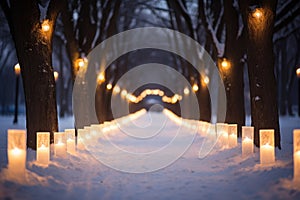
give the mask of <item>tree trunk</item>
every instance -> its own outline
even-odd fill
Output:
[[[279,97],[280,101],[279,100],[280,111],[280,115],[286,115],[287,113],[287,87],[288,71],[289,71],[287,68],[287,47],[286,43],[282,43],[281,50],[281,61],[279,65],[280,67],[280,77],[281,81],[280,88],[280,93]]]
[[[274,71],[274,67],[273,44],[272,40],[277,0],[263,0],[260,10],[262,12],[262,16],[258,17],[253,16],[253,12],[248,11],[249,6],[249,2],[248,0],[246,6],[243,11],[248,32],[248,65],[251,101],[251,116],[252,124],[255,128],[255,145],[259,147],[259,129],[275,129],[275,146],[281,148],[280,141],[280,135],[278,111],[277,99],[276,98],[277,89]]]
[[[21,1],[10,1],[10,9],[9,20],[12,35],[15,43],[18,59],[21,67],[21,71],[24,88],[26,105],[27,146],[28,148],[36,149],[36,132],[41,131],[46,131],[51,132],[51,140],[53,143],[53,132],[58,130],[57,109],[56,105],[55,82],[53,74],[52,61],[52,35],[54,26],[58,12],[59,1],[54,0],[49,3],[48,12],[48,17],[50,26],[50,30],[46,33],[42,31],[40,21],[40,15],[39,6],[36,1],[26,0]]]
[[[224,20],[226,24],[226,32],[225,51],[224,55],[230,64],[230,67],[227,69],[223,69],[220,66],[220,71],[222,72],[224,84],[226,90],[227,102],[227,110],[225,122],[228,123],[234,123],[238,124],[239,129],[239,137],[241,134],[241,128],[245,123],[245,116],[244,93],[244,81],[243,74],[244,72],[243,67],[243,63],[241,63],[241,59],[245,52],[244,47],[244,42],[243,35],[238,36],[239,26],[238,15],[237,11],[233,6],[233,0],[224,1]]]

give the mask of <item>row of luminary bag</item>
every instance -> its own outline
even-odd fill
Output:
[[[209,122],[183,119],[179,117],[170,111],[164,110],[163,112],[172,120],[177,124],[181,126],[182,125],[195,130],[196,129],[201,136],[205,137],[209,140],[214,141],[222,150],[236,147],[238,144],[237,128],[237,124],[218,123],[214,124]],[[275,164],[275,160],[274,129],[260,129],[259,132],[260,146],[259,150],[260,154],[260,161],[261,165],[267,165],[269,166]],[[242,126],[242,136],[241,140],[242,146],[242,156],[246,157],[254,153],[254,126]],[[294,151],[294,181],[300,184],[300,129],[295,129],[293,132],[293,137],[294,143],[293,147]]]
[[[75,137],[75,129],[67,129],[63,132],[54,132],[54,137],[53,152],[55,157],[65,158],[68,154],[75,155],[77,150],[84,150],[85,148],[84,143],[88,143],[88,141],[96,139],[93,136],[104,136],[98,133],[105,133],[110,134],[122,124],[126,124],[142,115],[146,113],[146,110],[142,109],[142,110],[124,117],[109,122],[105,122],[102,124],[95,124],[77,130],[77,137]],[[13,130],[10,129],[7,131],[8,135],[7,140],[8,168],[9,176],[13,181],[13,179],[18,180],[24,178],[26,167],[26,130]],[[37,132],[36,155],[36,160],[35,164],[44,167],[48,167],[50,159],[50,132]]]
[[[92,139],[93,134],[99,132],[106,133],[118,128],[118,123],[122,123],[126,124],[127,122],[137,118],[146,112],[131,114],[131,118],[127,118],[121,119],[114,123],[110,122],[106,122],[103,124],[92,125],[83,129],[78,129],[77,143],[74,129],[66,129],[65,132],[54,132],[54,155],[58,157],[64,157],[68,154],[66,153],[75,154],[77,149],[84,149],[85,147],[82,141]],[[204,136],[212,140],[216,140],[218,144],[224,148],[222,149],[233,148],[237,146],[237,124],[231,124],[221,123],[213,124],[208,122],[192,120],[186,120],[181,118],[170,112],[165,111],[164,113],[172,120],[176,123],[198,131],[200,135]],[[10,170],[15,169],[15,173],[25,170],[26,160],[26,130],[8,130],[8,157],[9,165]],[[261,164],[273,164],[275,161],[274,134],[274,130],[260,130],[260,158]],[[48,167],[50,157],[50,132],[37,132],[37,141],[36,164]],[[254,127],[244,126],[242,129],[242,155],[245,156],[252,154],[254,151],[253,141],[254,131]],[[300,130],[294,130],[294,176],[300,178]]]

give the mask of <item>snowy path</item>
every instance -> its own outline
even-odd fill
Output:
[[[197,135],[193,143],[187,152],[171,165],[158,171],[142,174],[135,174],[120,172],[110,168],[102,164],[86,151],[79,151],[76,156],[69,155],[67,159],[56,158],[51,154],[51,163],[48,168],[42,168],[34,165],[35,151],[27,150],[27,184],[14,183],[6,179],[5,174],[7,162],[6,149],[6,129],[11,128],[17,128],[11,124],[12,118],[1,117],[0,148],[0,199],[119,199],[234,199],[300,199],[300,190],[294,190],[290,186],[293,174],[292,149],[292,128],[299,128],[299,118],[281,118],[282,132],[282,151],[276,150],[276,164],[272,167],[263,167],[259,165],[259,153],[257,148],[252,157],[242,158],[241,153],[241,143],[235,148],[221,151],[216,148],[204,159],[199,159],[198,154],[203,141],[202,137]],[[110,135],[108,139],[131,151],[148,151],[166,144],[165,142],[173,136],[177,125],[160,114],[152,114],[152,129],[159,127],[163,120],[167,120],[165,126],[167,131],[160,132],[162,139],[136,143],[120,132]],[[60,126],[61,130],[72,127],[73,122],[71,118],[61,120]],[[105,153],[102,148],[91,147],[92,153]],[[148,116],[142,116],[139,123],[147,125]],[[122,163],[130,165],[134,165],[123,158]],[[26,124],[21,124],[16,126],[23,129]],[[186,135],[190,134],[188,129],[185,129]]]

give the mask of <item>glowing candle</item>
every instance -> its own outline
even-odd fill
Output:
[[[203,136],[207,136],[210,125],[210,123],[208,122],[204,122],[202,127],[201,130]]]
[[[260,137],[260,163],[263,164],[271,164],[275,162],[275,157],[274,138],[274,130],[261,130],[259,131]]]
[[[237,145],[237,124],[229,124],[228,127],[228,132],[229,136],[228,141],[229,139],[229,147],[232,148],[236,147]]]
[[[71,154],[75,154],[76,152],[75,137],[75,129],[67,129],[65,130],[67,141],[67,152]]]
[[[245,156],[251,155],[253,152],[253,143],[254,131],[254,127],[248,126],[243,126],[242,129],[242,155]]]
[[[293,134],[295,136],[293,137],[294,143],[293,141],[294,145],[294,181],[298,184],[296,185],[300,185],[300,129],[296,130],[295,129]]]
[[[215,141],[217,137],[216,132],[216,125],[215,124],[211,124],[210,122],[207,132],[207,136],[209,140],[214,141]]]
[[[88,131],[87,132],[84,136],[84,139],[87,141],[91,140],[92,136],[91,138],[91,127],[89,126],[84,126],[84,130]]]
[[[66,155],[66,137],[64,132],[55,132],[54,135],[54,152],[55,156],[60,157],[65,157]]]
[[[198,128],[199,132],[200,135],[205,137],[206,136],[206,132],[208,127],[208,123],[204,121],[200,121],[199,124],[199,130]]]
[[[37,132],[37,146],[36,159],[37,163],[44,166],[48,166],[50,158],[50,148],[49,150],[50,144],[50,133],[48,132]]]
[[[92,124],[91,127],[90,132],[91,136],[95,138],[98,137],[99,137],[99,135],[100,131],[103,126],[104,125],[97,124]],[[108,122],[104,122],[105,125],[106,123],[106,126],[108,126],[107,123]]]
[[[85,137],[88,132],[87,130],[83,129],[78,129],[77,142],[77,149],[82,150],[84,150],[85,149],[84,142]]]
[[[21,179],[25,177],[26,161],[26,131],[24,130],[8,130],[8,134],[7,138],[8,142],[7,150],[8,156],[8,167],[9,175],[11,179]]]
[[[224,148],[227,148],[228,146],[228,124],[224,123],[218,123],[216,124],[217,136],[219,140],[219,144]]]

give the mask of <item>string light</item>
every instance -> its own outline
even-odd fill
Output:
[[[185,87],[183,92],[184,92],[185,95],[188,95],[190,92],[188,88],[189,87]]]
[[[76,61],[78,67],[81,68],[85,66],[85,63],[83,58],[78,58]]]
[[[53,74],[54,76],[54,80],[57,81],[59,76],[59,73],[56,71],[55,70]]]
[[[121,96],[125,98],[127,94],[127,90],[123,89],[121,92]]]
[[[229,61],[225,58],[224,57],[221,63],[222,69],[227,70],[229,69],[231,65]]]
[[[208,77],[206,76],[204,79],[204,83],[207,84],[209,84],[210,81]]]
[[[192,88],[194,92],[197,92],[199,88],[197,84],[195,83]]]
[[[113,90],[114,93],[116,94],[120,93],[120,87],[117,85],[116,85]]]
[[[253,11],[252,15],[253,17],[258,19],[262,17],[263,13],[261,9],[262,8],[257,8]]]
[[[97,83],[100,84],[104,82],[105,80],[105,75],[103,73],[99,73],[97,77]]]
[[[122,90],[121,95],[122,97],[126,97],[127,100],[133,103],[138,103],[144,99],[145,97],[149,95],[160,96],[162,97],[162,101],[166,103],[170,103],[174,104],[181,100],[182,100],[182,96],[178,95],[180,94],[175,94],[171,97],[165,96],[163,91],[162,91],[158,89],[146,89],[138,96],[137,97],[132,94],[128,94],[127,92],[126,90]],[[122,92],[125,91],[126,91],[126,92]]]
[[[110,83],[106,85],[107,90],[111,90],[112,88],[112,84]]]
[[[48,18],[47,20],[45,20],[43,21],[41,27],[42,25],[42,29],[44,32],[48,32],[50,30],[50,26]]]

